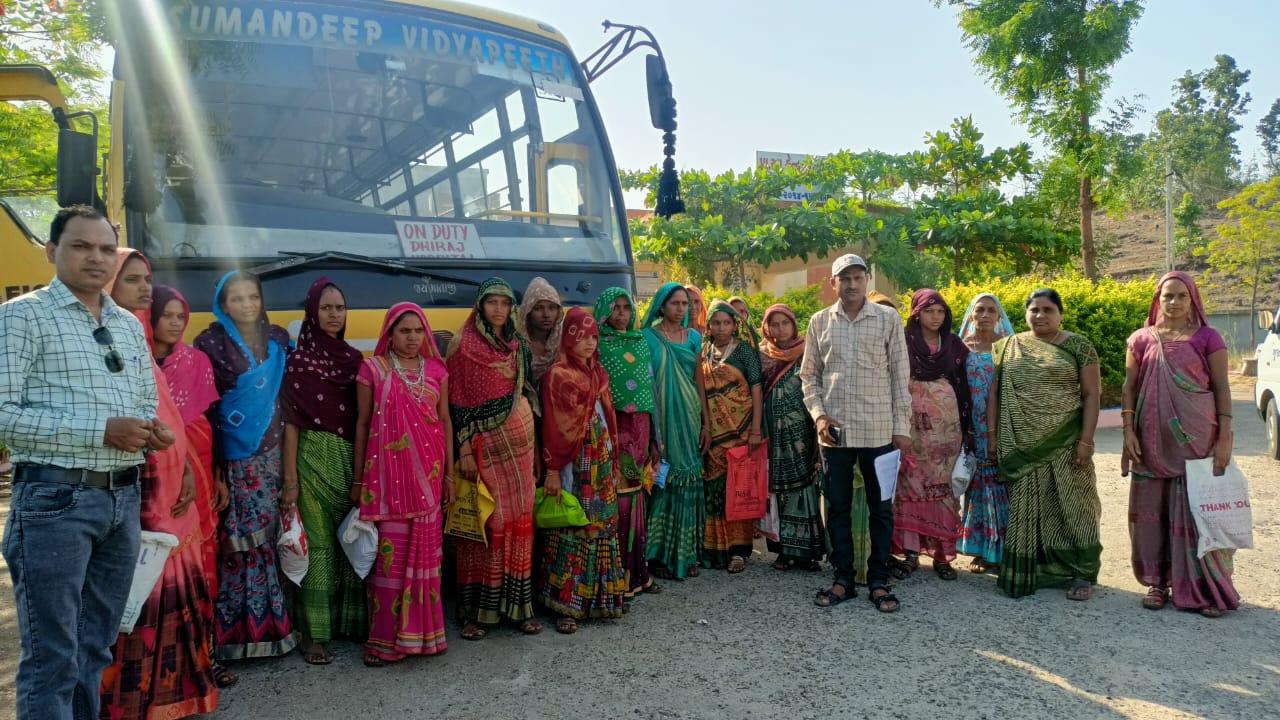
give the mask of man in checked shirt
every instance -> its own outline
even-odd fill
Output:
[[[139,549],[140,468],[144,449],[163,450],[174,443],[172,431],[156,421],[157,392],[142,324],[102,292],[115,270],[117,231],[102,214],[86,206],[60,209],[53,221],[47,251],[57,275],[49,285],[0,306],[0,440],[10,447],[15,465],[13,492],[2,550],[13,581],[21,643],[16,689],[18,718],[94,719],[98,716],[100,675],[107,665],[128,596]]]
[[[889,613],[899,609],[899,601],[888,588],[890,551],[893,529],[892,497],[882,497],[874,466],[876,457],[910,447],[910,397],[908,389],[909,367],[902,320],[894,309],[867,301],[867,286],[871,276],[867,263],[857,255],[847,254],[833,262],[831,282],[838,295],[837,303],[814,314],[809,324],[800,372],[806,407],[815,422],[826,472],[824,490],[834,578],[831,589],[819,591],[814,603],[827,608],[854,596],[854,566],[851,509],[855,465],[861,469],[869,512],[871,554],[868,564],[868,585],[871,602],[882,612]]]

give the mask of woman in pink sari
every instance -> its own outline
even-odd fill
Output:
[[[1227,347],[1218,332],[1208,326],[1196,284],[1186,272],[1169,272],[1159,280],[1146,325],[1129,336],[1123,397],[1124,447],[1121,472],[1132,475],[1129,514],[1133,570],[1138,581],[1150,588],[1141,605],[1157,611],[1171,601],[1180,610],[1194,611],[1208,617],[1217,617],[1239,606],[1239,596],[1232,583],[1232,551],[1216,550],[1197,558],[1198,533],[1188,506],[1185,461],[1212,457],[1215,472],[1229,465],[1232,450],[1231,413]]]
[[[433,655],[446,651],[440,576],[443,556],[443,509],[452,499],[453,446],[448,401],[448,373],[434,343],[432,331],[419,305],[401,302],[389,309],[373,356],[363,361],[357,377],[358,416],[355,439],[355,464],[351,497],[363,520],[375,523],[378,530],[378,555],[367,581],[369,632],[363,661],[367,666],[377,667],[415,655]]]
[[[142,477],[141,527],[146,531],[175,535],[179,544],[171,549],[159,580],[145,602],[132,632],[119,635],[112,651],[113,663],[103,672],[101,684],[101,718],[183,718],[216,710],[219,692],[214,675],[210,646],[212,639],[212,597],[205,570],[204,537],[200,514],[192,502],[197,498],[191,451],[182,428],[184,422],[160,367],[152,363],[158,394],[157,417],[175,437],[169,449],[149,453]],[[136,250],[121,248],[118,272],[109,291],[117,304],[137,315],[151,341],[152,284],[150,263]]]

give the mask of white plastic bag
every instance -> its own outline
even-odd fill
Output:
[[[961,498],[966,491],[971,481],[976,463],[976,458],[966,450],[962,450],[956,461],[951,474],[951,483],[953,494],[956,498]]]
[[[179,545],[179,538],[169,533],[142,531],[140,535],[140,548],[124,612],[119,627],[119,632],[127,634],[132,632],[145,603],[152,593],[161,576],[170,551]]]
[[[371,522],[360,519],[359,508],[353,508],[338,527],[339,541],[356,574],[362,579],[367,577],[376,559],[378,550],[378,534],[376,526]]]
[[[281,516],[281,533],[277,543],[280,569],[295,584],[300,585],[307,572],[309,561],[306,535],[296,506]]]
[[[1186,465],[1187,495],[1191,513],[1194,518],[1199,539],[1197,551],[1199,558],[1216,549],[1250,549],[1254,547],[1252,532],[1252,516],[1246,479],[1232,459],[1222,476],[1213,476],[1213,457],[1200,460],[1187,460]]]
[[[761,535],[771,541],[778,542],[780,538],[780,518],[777,497],[775,493],[769,493],[767,501],[766,512],[762,518],[756,522],[756,526]]]

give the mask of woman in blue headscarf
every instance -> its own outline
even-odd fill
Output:
[[[290,652],[296,643],[279,576],[276,543],[281,511],[292,511],[299,488],[281,486],[281,440],[284,426],[279,401],[289,341],[288,332],[268,322],[260,279],[250,273],[234,271],[225,275],[216,286],[213,311],[216,321],[196,339],[195,346],[210,358],[220,399],[208,411],[215,433],[215,473],[220,473],[229,488],[230,503],[222,518],[219,586],[215,606],[215,653],[222,660],[276,656]]]
[[[655,488],[649,510],[647,555],[653,573],[661,578],[680,579],[697,576],[703,542],[705,515],[702,454],[708,450],[710,442],[707,402],[702,380],[701,361],[702,338],[699,332],[688,327],[689,294],[680,283],[667,283],[657,291],[643,324],[643,335],[650,351],[654,382],[657,429],[662,457],[670,466],[664,488]]]
[[[971,422],[977,466],[963,498],[961,535],[956,548],[959,553],[972,556],[970,570],[978,573],[997,570],[1002,558],[1009,503],[1006,487],[997,480],[998,472],[997,460],[990,441],[992,430],[988,421],[988,399],[995,376],[992,346],[998,339],[1013,335],[1013,326],[996,296],[982,292],[971,301],[963,317],[959,336],[971,350],[966,359],[966,371],[971,398]]]

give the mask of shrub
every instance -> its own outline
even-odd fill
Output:
[[[952,285],[938,289],[952,309],[957,325],[972,298],[982,292],[990,292],[998,298],[1010,317],[1016,331],[1028,330],[1024,315],[1025,301],[1033,290],[1043,287],[1052,287],[1061,295],[1065,311],[1063,329],[1080,334],[1089,339],[1098,351],[1102,377],[1104,407],[1118,403],[1125,373],[1126,341],[1130,334],[1145,322],[1154,290],[1155,279],[1120,282],[1104,278],[1095,285],[1078,275],[1050,279],[1039,277],[1024,277],[1007,280],[991,280],[976,284]],[[908,295],[902,304],[904,316],[909,305]]]

